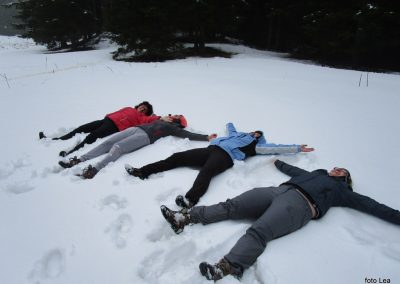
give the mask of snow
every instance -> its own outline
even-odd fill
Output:
[[[93,180],[83,180],[74,175],[93,160],[63,171],[58,165],[58,152],[70,148],[85,136],[79,135],[68,141],[46,141],[38,139],[38,132],[43,131],[50,136],[62,134],[84,123],[102,118],[106,113],[147,100],[152,103],[157,114],[184,114],[188,120],[189,130],[205,134],[216,133],[225,135],[225,124],[231,120],[240,131],[263,130],[268,140],[277,143],[307,144],[317,149],[313,153],[283,156],[260,156],[236,163],[233,168],[214,178],[200,205],[214,204],[258,186],[275,186],[289,178],[274,168],[272,161],[276,158],[309,170],[342,166],[351,170],[355,190],[393,208],[400,209],[400,191],[396,180],[400,167],[399,135],[400,77],[396,74],[368,73],[361,72],[323,67],[287,59],[284,54],[260,51],[241,46],[219,45],[223,49],[238,53],[232,59],[218,58],[207,59],[191,58],[161,63],[128,63],[112,61],[110,53],[117,47],[104,42],[98,50],[51,54],[30,40],[0,36],[0,123],[2,131],[0,173],[0,264],[0,283],[14,284],[27,283],[211,283],[199,274],[198,266],[201,261],[217,262],[233,245],[251,224],[251,220],[221,222],[205,226],[197,225],[186,227],[183,233],[176,235],[162,217],[159,207],[163,204],[173,209],[176,195],[186,193],[198,172],[194,169],[182,168],[154,175],[144,181],[127,175],[123,166],[128,163],[137,167],[162,159],[177,151],[207,146],[207,142],[197,142],[170,137],[161,139],[154,144],[122,157],[102,170]],[[241,283],[291,284],[296,283],[370,283],[388,280],[392,283],[400,282],[400,227],[347,208],[332,208],[323,219],[311,222],[299,231],[271,242],[255,264],[244,273]],[[77,152],[80,156],[103,141],[99,140]],[[235,278],[228,276],[218,283],[240,283]]]

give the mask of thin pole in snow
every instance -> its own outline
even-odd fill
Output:
[[[5,80],[9,88],[11,88],[9,84],[8,79],[6,75],[7,74],[0,74],[0,76],[2,76]]]
[[[359,81],[359,86],[360,88],[362,77],[362,73],[361,73]]]
[[[366,85],[368,88],[368,86],[369,72],[368,74],[367,72],[367,78]]]

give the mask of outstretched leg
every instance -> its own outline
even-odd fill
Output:
[[[89,133],[93,131],[101,126],[104,120],[105,119],[101,120],[98,120],[82,125],[70,132],[60,137],[56,138],[51,138],[54,140],[67,140],[71,138],[78,133]]]
[[[98,138],[103,138],[110,135],[115,133],[118,132],[118,129],[111,119],[105,118],[100,126],[91,132],[82,142],[77,145],[71,150],[66,153],[66,155],[68,155],[83,147],[86,144],[91,144],[95,142]]]
[[[190,212],[190,218],[192,223],[201,223],[205,225],[225,220],[252,219],[258,219],[268,208],[275,197],[282,193],[287,187],[284,186],[280,187],[269,187],[255,188],[245,192],[233,198],[217,204],[208,206],[194,206]]]
[[[111,162],[115,161],[125,154],[130,153],[150,144],[149,136],[140,128],[132,127],[134,128],[127,129],[132,134],[123,139],[120,141],[115,143],[105,157],[99,162],[95,166],[97,170],[99,170],[104,167]]]
[[[211,146],[206,149],[210,149],[210,153],[207,160],[204,164],[195,180],[191,189],[187,192],[185,196],[193,205],[197,203],[201,197],[205,194],[213,177],[223,172],[229,168],[233,166],[233,162],[229,154],[219,147],[215,146]]]
[[[145,178],[152,174],[169,170],[179,167],[185,167],[183,166],[192,167],[196,167],[203,166],[207,159],[210,152],[209,148],[199,148],[193,149],[187,151],[175,153],[166,159],[147,165],[139,169],[142,174]]]
[[[311,209],[306,201],[294,188],[288,190],[284,190],[282,194],[276,196],[268,208],[246,232],[238,241],[227,255],[224,257],[236,267],[239,267],[244,270],[250,267],[256,260],[259,255],[264,251],[266,246],[269,241],[288,234],[304,226],[312,217]]]

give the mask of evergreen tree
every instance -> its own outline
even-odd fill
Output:
[[[22,37],[30,37],[38,43],[46,45],[49,50],[69,49],[74,50],[86,48],[92,44],[94,39],[96,39],[102,31],[102,27],[99,15],[100,0],[79,0],[74,1],[66,0],[20,0],[17,4],[18,15],[16,17],[23,22],[16,27],[26,30]]]
[[[152,60],[164,60],[169,58],[169,54],[175,51],[179,46],[176,35],[176,22],[177,18],[171,17],[179,7],[176,1],[138,0],[114,0],[109,6],[107,10],[108,20],[107,28],[112,34],[112,39],[122,46],[116,54],[116,58],[122,55],[133,51],[136,58],[141,58],[145,61]]]
[[[353,61],[356,66],[363,66],[369,68],[382,68],[394,70],[400,70],[400,3],[397,1],[369,1],[364,3],[356,14],[355,18],[357,25],[357,29],[355,35],[355,42],[353,50]]]
[[[226,36],[230,36],[235,35],[235,30],[237,26],[236,21],[237,10],[239,1],[229,0],[184,0],[180,2],[177,16],[179,17],[178,26],[179,31],[187,35],[186,39],[193,43],[195,48],[198,49],[204,48],[207,42],[221,41]]]

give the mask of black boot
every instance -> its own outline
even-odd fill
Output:
[[[139,178],[143,180],[146,178],[143,173],[142,173],[140,169],[132,167],[131,165],[127,164],[126,163],[125,168],[128,174]]]
[[[190,216],[188,213],[184,213],[177,211],[173,211],[171,210],[167,207],[163,205],[160,207],[162,214],[176,234],[180,234],[183,230],[186,225],[190,224]]]
[[[180,206],[180,207],[188,209],[192,208],[194,204],[189,200],[183,196],[182,195],[178,195],[175,200],[176,205]]]
[[[82,162],[80,161],[82,160],[78,159],[75,155],[74,157],[69,159],[69,162],[59,161],[59,165],[64,168],[70,168]]]
[[[43,139],[48,137],[43,133],[45,132],[39,132],[39,139]]]
[[[89,166],[85,168],[80,176],[85,179],[92,179],[98,172],[98,170],[94,167],[91,165],[87,165]]]
[[[60,155],[58,156],[65,157],[68,155],[66,151],[62,151],[58,154]]]
[[[207,278],[209,280],[214,280],[214,281],[222,279],[224,276],[231,275],[235,276],[236,278],[240,278],[240,275],[236,274],[232,268],[231,264],[224,258],[217,263],[213,265],[209,264],[210,263],[204,262],[200,263],[199,267],[201,274]]]

